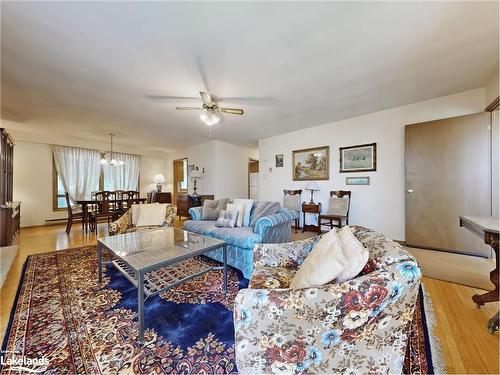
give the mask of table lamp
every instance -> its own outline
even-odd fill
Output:
[[[166,180],[163,174],[158,174],[154,176],[153,182],[157,183],[156,184],[156,188],[157,192],[161,192],[162,190],[162,183],[165,183],[166,181]]]
[[[196,169],[192,170],[189,177],[193,179],[194,184],[193,185],[193,196],[198,196],[197,191],[197,179],[202,178],[202,174],[199,170],[197,166]]]
[[[314,191],[318,191],[320,190],[319,187],[316,182],[310,182],[306,185],[305,190],[310,190],[311,192],[311,202],[310,200],[309,204],[315,204],[313,200],[313,193]]]

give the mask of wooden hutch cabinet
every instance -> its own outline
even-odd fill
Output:
[[[12,202],[13,198],[13,169],[14,143],[12,139],[3,128],[0,128],[0,247],[7,246],[11,246],[15,241],[20,229],[20,203],[16,203]]]

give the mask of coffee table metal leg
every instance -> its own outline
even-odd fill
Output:
[[[102,246],[99,242],[98,245],[98,276],[99,284],[103,283],[102,282]]]
[[[139,272],[138,283],[138,313],[139,335],[139,341],[143,341],[144,337],[144,277],[143,273]]]
[[[223,247],[223,263],[224,269],[223,267],[224,285],[224,292],[227,293],[227,247],[225,244]]]

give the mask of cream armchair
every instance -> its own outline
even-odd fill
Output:
[[[236,345],[236,361],[239,372],[246,373],[401,373],[407,340],[406,329],[412,317],[419,288],[421,273],[415,259],[398,244],[378,233],[361,227],[351,227],[354,234],[370,252],[370,258],[361,275],[354,279],[338,284],[329,284],[316,288],[288,289],[290,282],[317,239],[311,239],[283,244],[257,244],[254,249],[254,272],[247,289],[241,290],[236,297],[234,309],[234,318]]]
[[[134,227],[132,220],[132,209],[129,209],[117,220],[109,224],[109,236],[120,234],[151,229],[156,227]],[[174,222],[176,215],[176,207],[172,204],[167,204],[166,216],[164,225],[172,226]]]

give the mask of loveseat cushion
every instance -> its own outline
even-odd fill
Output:
[[[218,228],[217,228],[214,221],[184,221],[184,229],[189,231],[204,235],[221,240],[225,241],[230,245],[242,248],[252,249],[257,244],[262,243],[262,236],[253,232],[251,227]]]
[[[216,221],[205,221],[201,220],[199,221],[189,220],[184,222],[184,229],[188,231],[194,232],[200,234],[209,236],[211,232],[215,229],[216,229],[215,222]]]
[[[254,233],[251,227],[236,227],[234,228],[217,228],[211,232],[211,236],[218,239],[225,241],[229,244],[235,246],[242,248],[246,248],[251,249],[257,244],[262,243],[262,236],[258,234]]]
[[[258,267],[260,268],[255,268],[251,279],[248,287],[252,289],[268,289],[289,288],[291,282],[297,271],[296,269],[280,267]]]

